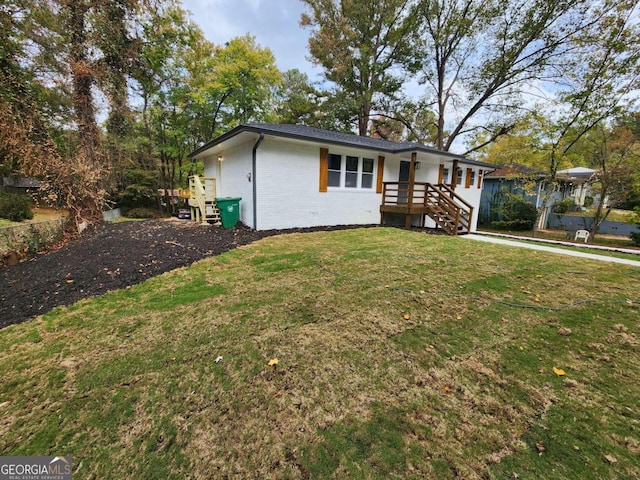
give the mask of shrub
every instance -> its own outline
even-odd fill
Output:
[[[132,218],[146,219],[147,218],[161,218],[162,216],[161,212],[153,209],[147,208],[135,208],[128,210],[125,214],[127,217]]]
[[[631,232],[630,235],[631,240],[633,241],[635,246],[639,246],[640,248],[640,231],[635,231],[637,232]]]
[[[571,210],[575,205],[575,201],[571,198],[567,198],[555,203],[553,206],[553,212],[559,214],[563,214]]]
[[[491,226],[497,229],[503,230],[520,231],[527,231],[532,230],[535,222],[525,221],[519,220],[507,221],[501,220],[503,221],[495,221],[490,223]]]
[[[532,230],[536,222],[538,213],[536,207],[522,197],[516,194],[505,194],[503,202],[499,207],[500,220],[491,222],[491,225],[496,228],[525,231],[526,230]]]
[[[589,208],[594,205],[594,197],[587,195],[584,200],[584,207]]]
[[[28,196],[14,193],[0,193],[0,218],[8,219],[9,221],[20,222],[24,220],[33,218],[33,213],[31,209],[32,205],[32,201]]]

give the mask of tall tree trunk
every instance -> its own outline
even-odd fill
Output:
[[[363,101],[360,107],[360,111],[359,113],[358,120],[359,136],[368,136],[368,130],[371,111],[371,102],[367,101]]]
[[[70,65],[72,78],[74,111],[77,123],[81,150],[86,161],[94,168],[99,168],[98,153],[98,131],[93,103],[92,87],[95,80],[95,73],[88,60],[85,18],[89,8],[82,0],[67,0],[66,5],[69,15],[70,53]]]

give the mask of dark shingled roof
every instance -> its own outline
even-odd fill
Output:
[[[486,175],[485,178],[523,178],[544,177],[545,173],[541,170],[527,166],[518,164],[511,164],[505,165],[496,166],[496,170]]]
[[[468,163],[491,167],[492,165],[467,159],[463,156],[441,150],[415,142],[397,142],[345,133],[326,130],[305,125],[283,124],[256,123],[252,124],[242,124],[198,148],[188,155],[192,157],[243,132],[263,133],[269,135],[287,138],[320,142],[337,145],[347,146],[396,154],[415,151],[435,154],[463,160]]]

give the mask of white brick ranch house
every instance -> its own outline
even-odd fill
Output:
[[[302,125],[262,124],[243,124],[214,139],[192,152],[189,157],[204,161],[204,176],[218,197],[241,197],[240,220],[246,225],[257,230],[352,224],[387,223],[400,220],[405,226],[415,225],[441,228],[452,234],[475,231],[483,176],[492,166],[417,143],[398,143],[385,140],[329,131]]]

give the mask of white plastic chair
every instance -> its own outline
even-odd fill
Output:
[[[584,239],[584,243],[587,243],[590,235],[589,231],[585,230],[577,230],[575,234],[575,236],[574,241],[578,241],[580,239]]]

